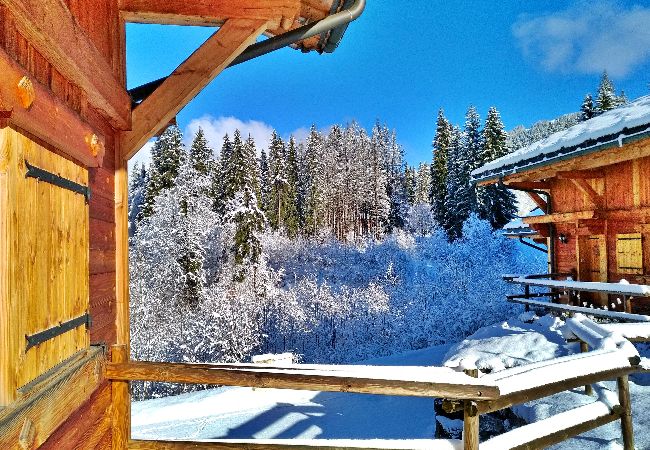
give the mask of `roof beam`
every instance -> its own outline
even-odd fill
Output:
[[[604,171],[600,170],[572,170],[570,171],[561,171],[557,173],[557,178],[560,179],[570,180],[587,179],[596,179],[605,177]]]
[[[568,222],[575,222],[579,220],[592,219],[596,217],[596,212],[592,210],[593,211],[583,211],[566,213],[562,213],[538,216],[533,216],[522,218],[523,222],[529,225]]]
[[[0,115],[4,123],[0,124],[0,128],[9,125],[17,127],[35,136],[76,160],[89,167],[101,166],[104,154],[104,140],[101,134],[97,132],[76,113],[60,100],[53,95],[50,90],[36,81],[30,78],[29,74],[12,59],[5,51],[0,48],[0,71],[2,78],[0,85]]]
[[[280,28],[289,29],[300,15],[301,5],[300,0],[249,0],[245,2],[238,0],[195,0],[190,2],[186,0],[166,0],[162,2],[158,0],[120,0],[119,5],[123,17],[127,22],[205,26],[219,26],[228,19],[241,19],[264,20],[268,22],[268,27],[273,29]]]
[[[76,21],[63,0],[0,0],[12,13],[19,31],[35,47],[37,51],[67,79],[81,88],[87,96],[89,103],[101,113],[117,129],[125,130],[130,127],[131,100],[125,88],[117,81],[109,64]]]
[[[597,209],[604,209],[604,197],[596,191],[586,179],[579,178],[577,179],[569,179],[581,192],[587,196]]]
[[[266,30],[268,23],[264,20],[230,19],[185,61],[145,100],[134,109],[132,130],[122,133],[122,158],[128,161],[150,139],[163,127],[167,124],[203,89]]]
[[[546,182],[509,182],[505,181],[506,187],[511,189],[518,190],[547,190],[551,188],[550,183]]]

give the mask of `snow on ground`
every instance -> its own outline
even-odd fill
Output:
[[[433,437],[435,421],[432,399],[355,394],[224,387],[165,398],[133,403],[132,433],[135,439],[271,439],[317,438],[324,439],[425,439]],[[461,362],[481,368],[496,370],[561,356],[576,351],[576,344],[567,345],[561,336],[562,322],[550,316],[538,318],[532,313],[525,313],[517,318],[483,328],[455,346],[444,345],[363,362],[370,365],[393,366],[457,365]],[[534,421],[593,402],[595,398],[585,396],[580,388],[515,407],[514,412],[526,421]],[[636,443],[636,448],[650,450],[650,374],[634,374],[630,380]],[[578,450],[621,449],[620,422],[615,422],[552,447],[556,450]],[[640,345],[642,356],[650,356],[650,346]],[[615,389],[614,382],[606,382],[605,387]]]

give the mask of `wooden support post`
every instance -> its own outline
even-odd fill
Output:
[[[586,353],[589,351],[589,347],[587,343],[583,341],[580,341],[580,347],[581,353]],[[589,396],[593,395],[593,390],[592,385],[588,384],[586,385],[585,386],[585,395]]]
[[[464,426],[462,439],[463,439],[464,450],[479,450],[479,416],[476,403],[472,401],[465,401],[464,406]]]
[[[624,446],[624,450],[634,450],[634,444],[633,425],[631,409],[631,403],[629,389],[629,382],[628,375],[625,375],[618,378],[617,381],[620,405],[622,409],[621,422],[622,434]]]
[[[126,381],[112,381],[112,415],[113,427],[112,446],[113,450],[123,450],[127,449],[130,436],[130,402],[129,383]],[[117,363],[123,363],[128,362],[129,358],[126,345],[114,345],[112,348],[112,362]]]

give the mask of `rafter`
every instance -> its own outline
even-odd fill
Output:
[[[532,192],[527,192],[528,195],[533,201],[542,211],[546,212],[548,207],[547,201],[544,200],[539,194]]]
[[[243,2],[239,0],[196,0],[192,1],[182,0],[167,0],[163,2],[156,0],[120,0],[119,6],[124,19],[130,22],[204,26],[213,26],[222,24],[228,19],[244,19],[267,20],[269,28],[290,28],[300,14],[301,6],[300,0],[255,0]]]
[[[130,116],[131,102],[125,88],[115,78],[111,67],[76,21],[63,0],[0,0],[11,12],[20,33],[24,35],[40,54],[70,81],[76,84],[86,93],[89,103],[104,115],[116,129],[125,130],[130,126]]]
[[[230,19],[185,61],[145,100],[133,110],[133,126],[131,131],[123,132],[121,141],[122,158],[128,160],[151,138],[163,127],[167,124],[204,88],[261,34],[267,29],[267,22],[263,20]]]
[[[570,180],[583,179],[596,179],[605,177],[604,171],[600,170],[572,170],[570,171],[561,171],[557,173],[557,178],[560,179]]]
[[[547,190],[551,187],[549,183],[545,182],[505,182],[506,186],[512,189],[529,190],[533,189],[536,190]]]

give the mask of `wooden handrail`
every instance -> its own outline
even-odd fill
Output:
[[[465,399],[496,399],[500,395],[497,387],[449,369],[436,367],[429,368],[419,367],[400,368],[390,367],[385,371],[379,367],[361,370],[336,370],[334,365],[331,370],[300,370],[300,365],[293,368],[262,369],[242,368],[224,368],[208,364],[191,364],[148,362],[131,362],[125,363],[110,363],[107,367],[107,378],[117,381],[145,381],[236,386],[249,387],[359,393],[387,395]]]
[[[575,306],[546,302],[516,298],[508,298],[508,302],[517,303],[529,306],[570,313],[581,313],[586,315],[605,318],[618,320],[626,322],[650,322],[650,316],[614,311],[601,310],[592,308]]]

